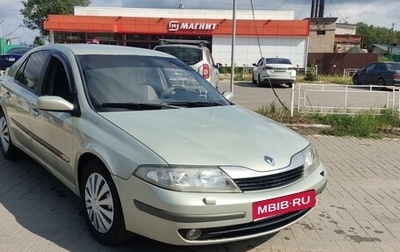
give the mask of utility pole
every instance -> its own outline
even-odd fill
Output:
[[[393,43],[394,27],[395,23],[392,23],[392,27],[390,31],[389,42],[388,48],[388,52],[389,56],[391,56],[393,51]]]
[[[231,57],[231,67],[230,90],[233,94],[234,90],[234,76],[235,72],[234,70],[235,68],[234,64],[235,60],[234,61],[235,51],[235,47],[236,29],[236,0],[233,0],[233,6],[232,29],[232,38]]]

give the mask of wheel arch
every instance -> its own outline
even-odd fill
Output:
[[[91,161],[96,159],[97,160],[101,162],[106,168],[109,172],[111,172],[110,171],[107,166],[103,161],[103,160],[94,154],[92,153],[84,153],[79,159],[77,169],[77,185],[76,187],[78,191],[78,195],[81,196],[80,187],[81,182],[82,178],[83,172],[87,164]]]

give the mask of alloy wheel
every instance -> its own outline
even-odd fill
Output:
[[[7,123],[3,115],[1,118],[0,116],[0,127],[1,131],[0,132],[1,148],[2,148],[4,152],[7,152],[9,148],[10,144],[10,139],[8,127]]]
[[[88,178],[85,185],[85,202],[86,208],[90,222],[97,231],[101,233],[107,233],[112,226],[114,218],[114,207],[112,195],[110,188],[103,176],[98,173],[92,173]]]

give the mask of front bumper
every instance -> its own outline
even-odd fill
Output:
[[[133,176],[127,180],[113,178],[119,192],[127,230],[146,237],[166,243],[177,245],[203,245],[230,242],[254,238],[276,232],[296,222],[308,214],[312,209],[310,208],[284,214],[253,222],[252,211],[252,204],[256,202],[280,197],[310,190],[315,190],[317,197],[325,188],[327,181],[325,167],[321,164],[314,172],[307,177],[289,186],[280,189],[243,193],[191,193],[171,191],[153,186]],[[194,240],[186,238],[187,234],[194,230],[201,230],[200,235]]]

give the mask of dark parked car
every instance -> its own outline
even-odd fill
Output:
[[[30,47],[17,47],[10,49],[6,54],[0,55],[0,70],[4,70],[9,67],[20,58],[27,52],[31,49],[33,49]]]
[[[400,85],[400,62],[375,62],[370,64],[366,67],[357,72],[353,76],[353,85],[368,85],[389,86]]]

